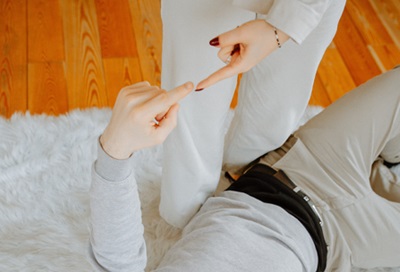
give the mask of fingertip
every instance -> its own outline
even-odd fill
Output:
[[[195,92],[199,92],[205,89],[206,86],[205,85],[206,81],[207,83],[206,79],[198,83],[196,87]]]
[[[147,86],[151,86],[150,82],[148,81],[142,81],[140,84]]]
[[[235,45],[236,44],[241,43],[240,34],[241,31],[239,27],[233,29],[228,31],[221,34],[217,37],[210,41],[210,45],[212,45],[221,48],[231,45]],[[212,41],[215,45],[211,44]]]
[[[193,83],[189,81],[190,82],[187,82],[182,86],[186,87],[184,88],[191,91],[192,89],[193,91],[194,85]]]
[[[167,97],[168,97],[168,101],[165,103],[169,106],[170,106],[176,103],[191,93],[191,92],[194,88],[194,84],[191,82],[189,81],[185,83],[181,85],[180,85],[173,89],[169,91]]]
[[[147,86],[151,86],[151,84],[147,81],[142,81],[140,82],[135,83],[129,86],[133,87]],[[127,87],[129,87],[128,85]]]
[[[210,40],[209,44],[212,46],[219,46],[220,45],[219,41],[219,37],[217,37],[213,38],[212,40]]]

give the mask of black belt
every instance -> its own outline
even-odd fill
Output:
[[[323,222],[321,217],[316,207],[316,206],[309,196],[300,189],[296,184],[292,182],[282,170],[277,171],[267,165],[263,164],[256,164],[249,169],[244,172],[246,172],[252,169],[252,171],[258,171],[265,174],[274,176],[277,179],[288,187],[301,197],[310,207],[318,219],[319,222],[318,222],[321,227],[323,226]]]
[[[256,163],[249,168],[241,177],[230,186],[227,190],[231,190],[245,193],[263,202],[277,205],[283,208],[290,214],[300,221],[309,233],[315,245],[319,260],[317,271],[324,271],[326,267],[327,253],[327,246],[322,231],[322,220],[318,211],[315,205],[307,194],[305,193],[289,179],[283,171],[277,171],[270,167],[264,164]]]

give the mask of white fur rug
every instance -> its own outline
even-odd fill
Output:
[[[22,115],[16,114],[10,120],[0,119],[0,271],[92,271],[86,259],[88,238],[88,190],[90,182],[90,167],[95,158],[96,140],[109,120],[111,111],[107,109],[91,109],[83,111],[74,111],[67,115],[58,117]],[[155,268],[165,252],[179,237],[180,232],[166,224],[159,216],[158,209],[161,169],[160,160],[161,148],[157,147],[137,153],[135,165],[142,203],[143,220],[147,230],[145,234],[148,248],[149,261],[148,270]],[[373,271],[400,271],[400,270],[377,269]],[[320,109],[312,108],[309,117]],[[355,268],[354,271],[364,271]]]

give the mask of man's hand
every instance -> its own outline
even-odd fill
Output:
[[[113,110],[111,119],[100,139],[100,143],[107,154],[116,159],[127,159],[134,151],[162,143],[177,124],[178,102],[192,91],[193,87],[192,83],[188,82],[168,92],[155,86],[150,86],[149,82],[141,82],[122,89],[118,96]]]
[[[274,27],[267,23],[266,21],[260,19],[256,20],[250,21],[232,30],[222,34],[210,41],[210,45],[220,48],[218,55],[218,57],[228,65],[215,72],[198,84],[195,90],[201,90],[210,86],[222,80],[247,71],[249,70],[278,48],[278,44],[275,35]],[[288,40],[289,36],[281,31],[277,30],[280,43],[281,45]]]

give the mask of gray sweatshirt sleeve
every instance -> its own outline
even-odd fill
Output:
[[[108,156],[99,145],[98,147],[98,158],[93,165],[92,170],[92,181],[90,189],[90,244],[89,249],[90,257],[93,268],[97,271],[144,271],[147,262],[145,242],[143,236],[144,229],[142,224],[140,202],[138,194],[136,181],[132,172],[132,158],[125,160],[116,160]]]

